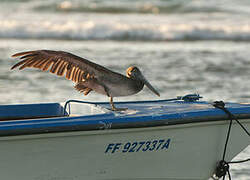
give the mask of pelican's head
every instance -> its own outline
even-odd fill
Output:
[[[144,84],[154,93],[159,96],[161,95],[153,88],[153,87],[146,79],[142,74],[140,70],[136,67],[134,66],[129,67],[126,71],[126,74],[128,78],[130,78],[141,81]]]

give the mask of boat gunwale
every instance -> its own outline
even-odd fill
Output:
[[[117,113],[111,111],[105,112],[101,114],[90,115],[74,116],[63,116],[46,118],[30,119],[14,120],[0,121],[0,136],[11,136],[32,134],[55,133],[62,132],[87,131],[113,129],[143,128],[152,127],[169,126],[173,125],[208,122],[217,121],[221,121],[228,120],[228,116],[221,110],[213,107],[212,105],[206,102],[200,101],[202,102],[194,102],[197,104],[211,105],[211,108],[208,107],[204,109],[195,109],[192,111],[182,111],[170,112],[163,114],[149,114],[145,115],[138,114],[141,116],[128,116],[120,115],[118,111]],[[228,107],[229,111],[233,113],[237,119],[250,119],[250,109],[249,105],[245,107],[241,104],[236,103],[240,107]],[[153,103],[158,102],[160,103],[168,101],[166,100],[162,100],[158,101],[139,101],[134,104],[143,103]],[[193,104],[193,103],[180,101],[174,101],[174,103],[179,104]],[[108,105],[108,103],[97,103],[104,105]],[[125,104],[125,102],[118,102],[118,104]],[[172,105],[172,102],[167,102]],[[135,103],[133,102],[126,102],[129,103]]]

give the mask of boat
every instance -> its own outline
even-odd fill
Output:
[[[22,180],[49,180],[53,179],[68,180],[136,180],[140,179],[149,180],[188,180],[206,180],[214,174],[218,163],[222,158],[230,120],[228,115],[222,109],[214,107],[213,103],[199,100],[201,97],[197,95],[188,95],[181,97],[164,100],[116,102],[116,106],[128,109],[121,111],[111,111],[108,102],[80,102],[72,100],[62,103],[13,104],[9,105],[0,105],[0,179],[9,180],[17,179]],[[230,161],[250,144],[250,139],[237,122],[232,121],[232,126],[225,156],[225,161]],[[249,132],[250,126],[250,104],[236,103],[225,103],[225,107]]]

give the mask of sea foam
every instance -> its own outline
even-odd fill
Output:
[[[230,24],[207,24],[201,23],[197,24],[193,23],[188,24],[180,23],[160,23],[156,24],[144,23],[135,23],[109,22],[107,23],[95,21],[78,21],[68,20],[61,22],[50,21],[48,20],[40,22],[33,21],[28,23],[23,21],[13,20],[0,20],[0,38],[9,38],[42,39],[51,39],[74,40],[107,40],[130,41],[162,41],[209,40],[221,40],[250,41],[250,25],[246,24],[238,24],[234,25]]]

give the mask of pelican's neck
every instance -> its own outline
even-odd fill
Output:
[[[130,79],[134,81],[134,83],[133,84],[135,89],[139,91],[138,92],[143,89],[144,85],[144,84],[145,83],[140,80],[131,76],[132,77],[127,77]]]

